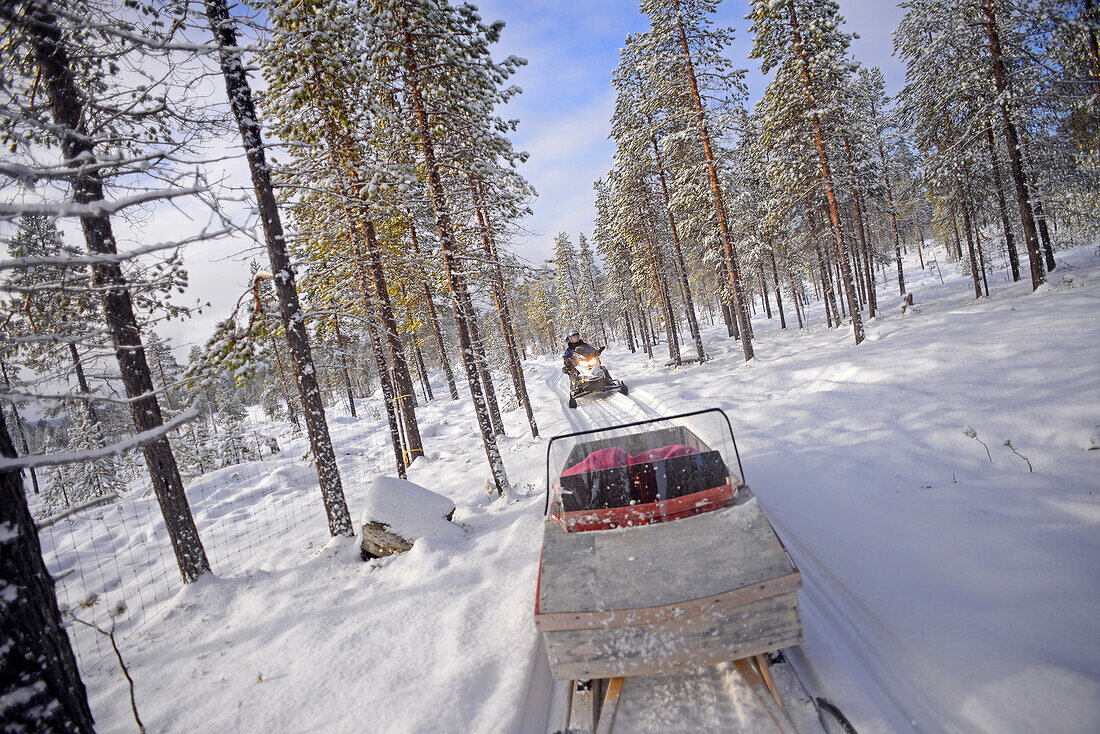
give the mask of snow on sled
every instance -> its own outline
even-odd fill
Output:
[[[744,481],[730,425],[722,410],[708,410],[554,437],[549,444],[547,511],[535,609],[536,626],[543,635],[554,680],[610,679],[664,673],[758,656],[804,641],[797,591],[801,575]]]

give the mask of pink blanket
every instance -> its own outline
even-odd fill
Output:
[[[580,462],[565,470],[561,476],[570,476],[607,469],[628,466],[633,466],[644,463],[680,456],[684,456],[699,453],[698,449],[684,445],[671,445],[648,450],[632,456],[628,455],[624,449],[617,447],[605,448],[593,452]]]
[[[627,466],[631,458],[624,449],[617,447],[612,447],[591,452],[584,460],[563,471],[562,476],[570,476],[588,472],[593,472],[605,469]]]
[[[684,445],[669,445],[662,447],[653,449],[634,455],[629,458],[629,465],[633,466],[638,464],[660,460],[680,456],[684,456],[699,453],[697,449]]]

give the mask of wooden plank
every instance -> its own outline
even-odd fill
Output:
[[[782,700],[768,662],[766,656],[762,654],[758,654],[753,657],[759,671],[776,703],[785,711],[785,706]]]
[[[556,523],[546,523],[540,571],[538,610],[540,615],[567,612],[598,612],[651,608],[712,597],[790,574],[795,569],[756,501],[752,501],[665,523],[611,530],[568,533]]]
[[[611,734],[616,716],[623,683],[623,677],[617,677],[610,680],[601,710],[594,734]]]
[[[764,681],[746,658],[733,661],[733,666],[740,674],[777,729],[780,734],[798,734],[786,711],[781,705],[778,698],[773,699],[768,690]]]
[[[535,615],[536,628],[541,632],[576,629],[606,628],[642,624],[657,624],[676,621],[684,618],[699,617],[709,613],[744,605],[801,588],[801,574],[796,571],[781,577],[709,597],[663,606],[638,609],[591,612],[566,612]]]
[[[801,620],[796,591],[790,592],[731,609],[718,610],[696,618],[683,619],[675,623],[647,624],[610,628],[551,631],[544,633],[552,674],[555,679],[582,679],[658,674],[740,658],[798,644],[803,641]]]

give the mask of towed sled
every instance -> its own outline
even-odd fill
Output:
[[[592,690],[594,731],[611,731],[624,678],[669,673],[732,661],[781,732],[791,729],[764,654],[802,643],[803,633],[797,590],[801,585],[801,575],[744,481],[730,424],[721,409],[708,410],[553,437],[548,448],[547,511],[535,607],[535,624],[543,636],[553,679],[572,683],[556,686],[571,698],[575,689]],[[562,720],[548,730],[568,729],[570,702]]]
[[[574,372],[569,374],[570,382],[570,392],[568,403],[569,408],[576,408],[578,397],[606,392],[617,391],[625,395],[629,392],[626,384],[621,381],[613,379],[608,371],[602,364],[600,358],[603,348],[595,349],[586,344],[575,349],[571,359]]]

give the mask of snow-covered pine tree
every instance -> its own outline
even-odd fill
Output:
[[[366,40],[359,29],[364,10],[347,3],[332,3],[326,12],[301,15],[299,6],[281,2],[272,7],[272,22],[279,30],[264,48],[262,59],[269,89],[264,101],[267,113],[279,122],[278,136],[295,144],[290,148],[294,163],[281,172],[292,186],[295,219],[301,230],[315,230],[314,248],[321,248],[325,260],[352,265],[347,277],[357,283],[381,386],[399,476],[404,476],[406,465],[423,452],[416,416],[411,376],[393,314],[375,222],[397,214],[393,194],[397,185],[404,187],[411,174],[388,160],[388,131],[375,124],[368,101],[380,90],[369,63],[362,62]],[[341,255],[332,247],[345,247]]]
[[[583,233],[578,236],[578,262],[580,278],[580,288],[581,300],[585,313],[589,333],[596,334],[597,330],[604,344],[608,341],[604,323],[603,311],[604,307],[603,281],[602,274],[596,262],[594,253]]]
[[[885,81],[881,70],[877,67],[859,69],[857,101],[859,105],[858,112],[865,116],[865,121],[869,124],[872,143],[877,146],[889,213],[898,274],[898,284],[900,295],[904,298],[906,293],[897,210],[894,199],[889,163],[886,153],[892,122],[885,112],[890,101],[885,92]]]
[[[835,250],[839,258],[840,273],[856,344],[863,342],[864,331],[853,282],[852,270],[841,222],[841,214],[826,144],[822,118],[833,113],[839,101],[835,96],[854,68],[847,55],[851,36],[840,29],[842,21],[837,3],[833,0],[822,2],[815,0],[753,0],[751,18],[753,22],[754,44],[750,57],[760,59],[763,73],[776,70],[776,77],[770,88],[783,95],[801,95],[801,103],[793,97],[786,101],[802,111],[811,126],[818,159],[819,174],[824,187]]]
[[[746,361],[753,358],[752,334],[735,243],[729,229],[717,154],[711,128],[713,113],[709,105],[716,102],[721,110],[745,95],[741,79],[744,72],[732,69],[721,51],[732,39],[732,30],[712,28],[718,0],[642,0],[640,8],[650,21],[650,31],[639,38],[638,44],[641,55],[647,62],[641,71],[655,83],[652,100],[666,99],[680,101],[677,128],[686,133],[688,120],[694,117],[693,143],[702,149],[702,157],[713,199],[712,203],[726,261],[725,267],[731,286],[732,303]]]
[[[554,238],[555,290],[559,307],[558,320],[568,332],[574,330],[582,331],[584,327],[579,286],[581,278],[579,270],[577,253],[566,232],[559,232]]]
[[[612,207],[610,187],[601,179],[594,182],[596,215],[593,237],[604,264],[607,290],[612,296],[611,300],[614,306],[611,311],[613,324],[620,317],[623,321],[623,328],[628,347],[632,353],[636,350],[634,330],[631,321],[631,314],[636,312],[638,306],[636,293],[631,282],[629,249],[619,235],[619,231],[615,225]],[[645,347],[650,350],[648,343]]]
[[[523,60],[511,56],[498,64],[490,57],[490,45],[498,40],[504,23],[484,24],[471,5],[453,6],[448,3],[421,3],[414,0],[381,0],[363,12],[368,33],[366,54],[380,83],[394,93],[372,101],[372,109],[385,124],[404,131],[417,147],[448,280],[464,364],[496,492],[503,495],[510,488],[496,441],[488,396],[484,392],[481,371],[481,344],[465,270],[458,258],[461,253],[448,191],[456,192],[456,183],[445,188],[443,165],[450,161],[458,162],[461,153],[480,141],[470,136],[486,130],[509,130],[511,125],[495,117],[494,108],[520,90],[502,85]]]
[[[90,27],[111,28],[111,24],[72,22],[94,16],[100,9],[82,6],[79,13],[59,12],[49,0],[0,3],[5,52],[12,63],[7,68],[2,136],[11,153],[27,165],[20,186],[35,178],[28,173],[41,169],[41,152],[60,150],[62,165],[51,167],[50,177],[68,181],[72,196],[66,212],[80,217],[89,256],[83,265],[89,265],[130,405],[134,428],[148,437],[142,449],[184,582],[191,582],[211,569],[191,515],[173,453],[163,430],[163,422],[142,344],[131,285],[120,265],[133,257],[118,257],[111,215],[136,204],[195,194],[195,187],[184,188],[169,170],[177,159],[171,152],[183,147],[168,119],[173,106],[181,100],[169,97],[172,75],[140,89],[119,90],[122,67],[140,66],[154,48],[89,31]],[[104,187],[138,161],[161,166],[161,180],[169,181],[169,188],[107,204]],[[46,206],[40,213],[58,212],[59,208]],[[125,108],[113,103],[125,95]]]
[[[117,457],[109,456],[100,459],[75,462],[59,466],[58,477],[64,488],[63,497],[67,507],[113,493],[119,494],[127,488],[119,473],[119,462]],[[72,405],[67,411],[69,419],[68,442],[63,451],[77,454],[103,448],[105,443],[97,424],[92,421],[86,410],[79,406]]]
[[[652,177],[659,188],[671,244],[671,260],[681,292],[691,335],[696,347],[697,357],[701,362],[705,357],[691,290],[679,228],[673,210],[669,179],[672,174],[666,164],[665,139],[677,135],[690,137],[695,129],[690,123],[689,98],[673,84],[670,89],[665,76],[653,77],[659,74],[669,74],[669,68],[651,64],[647,66],[639,62],[640,37],[631,36],[620,53],[620,63],[613,76],[613,83],[618,91],[615,114],[612,120],[612,135],[616,141],[618,168],[631,167],[639,175]],[[681,101],[679,108],[671,103],[678,91]],[[684,178],[680,177],[673,183],[682,183]]]

